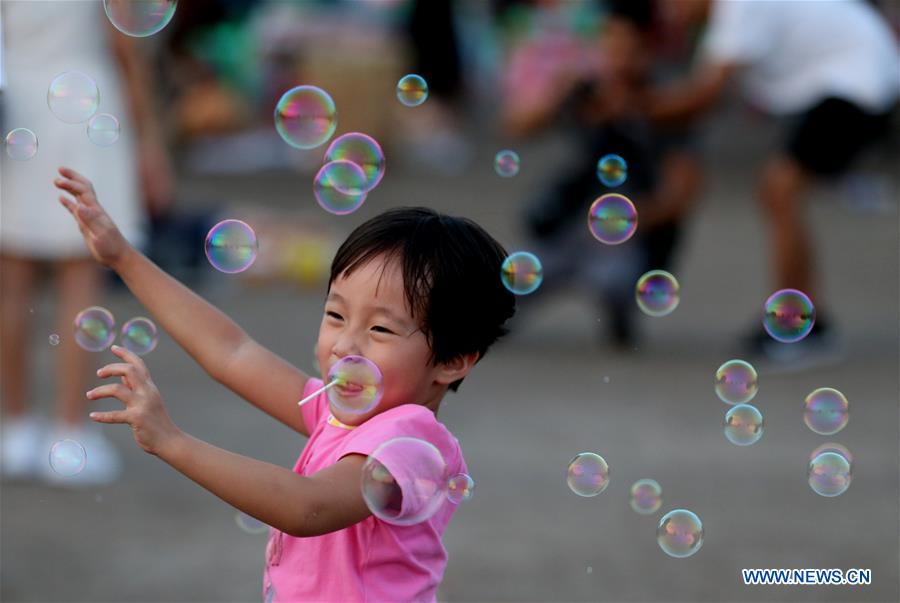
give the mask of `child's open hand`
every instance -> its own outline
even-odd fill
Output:
[[[97,371],[97,375],[102,378],[120,376],[121,382],[102,385],[87,392],[87,397],[92,400],[111,396],[118,399],[126,406],[125,411],[91,412],[89,417],[99,423],[126,423],[130,425],[136,442],[146,452],[157,455],[168,445],[175,441],[182,433],[175,425],[168,414],[158,389],[152,381],[148,370],[142,359],[130,351],[115,345],[111,351],[125,362],[108,364]]]
[[[89,249],[95,259],[102,264],[113,267],[124,254],[129,245],[109,216],[99,203],[92,182],[81,174],[69,168],[62,167],[58,170],[61,177],[54,180],[54,185],[59,189],[67,192],[73,196],[74,200],[62,195],[58,200],[74,217]]]

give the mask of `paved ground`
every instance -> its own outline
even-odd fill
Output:
[[[477,483],[476,497],[458,513],[444,540],[451,556],[441,595],[451,601],[898,601],[898,222],[896,208],[885,214],[858,213],[839,203],[840,191],[823,190],[810,216],[820,248],[825,291],[848,346],[847,361],[836,367],[788,375],[761,368],[758,405],[766,417],[766,432],[759,444],[743,449],[727,443],[720,427],[725,408],[712,391],[712,376],[768,293],[764,238],[752,198],[754,162],[743,159],[766,140],[722,145],[723,134],[712,154],[709,187],[690,227],[678,272],[684,293],[680,307],[669,318],[641,320],[644,337],[635,353],[614,353],[595,345],[596,312],[588,301],[571,292],[547,299],[522,317],[516,334],[490,354],[441,412],[442,420],[458,435]],[[109,431],[126,456],[127,475],[114,486],[73,492],[32,485],[3,485],[0,599],[6,601],[256,601],[262,565],[264,537],[247,535],[235,527],[233,510],[133,445],[128,429],[112,427]],[[477,166],[458,177],[432,175],[395,167],[358,215],[342,220],[353,225],[392,204],[425,204],[475,217],[512,249],[521,244],[515,210],[544,178],[556,147],[551,143],[522,148],[523,171],[518,178],[502,181],[491,173],[492,144],[479,149]],[[210,380],[165,336],[148,361],[177,423],[188,432],[237,452],[289,466],[304,442]],[[216,273],[198,288],[261,340],[301,366],[309,367],[322,294],[283,287],[244,289]],[[816,496],[806,484],[805,467],[810,450],[829,439],[809,432],[800,418],[803,396],[817,386],[838,387],[851,402],[850,426],[832,439],[849,447],[856,459],[853,484],[845,494],[832,500]],[[656,478],[664,488],[664,510],[686,506],[703,519],[707,539],[697,556],[678,560],[663,555],[655,541],[656,517],[637,516],[627,505],[629,484],[642,477]],[[307,177],[279,175],[253,178],[191,178],[185,184],[187,198],[224,198],[276,207],[311,204]],[[747,567],[872,569],[873,585],[863,587],[744,587],[739,572]],[[565,468],[572,455],[583,450],[599,451],[610,462],[612,477],[608,490],[594,499],[579,499],[565,488]],[[52,379],[51,349],[47,345],[34,369],[35,397],[46,408]],[[119,317],[139,312],[139,305],[126,293],[116,292],[107,304]],[[51,306],[46,298],[35,307],[40,321],[48,326]]]

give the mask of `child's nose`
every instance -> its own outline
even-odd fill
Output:
[[[337,357],[340,358],[351,355],[362,355],[356,337],[349,333],[346,333],[336,340],[332,350],[332,354]]]

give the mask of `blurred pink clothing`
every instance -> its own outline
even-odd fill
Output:
[[[299,538],[272,529],[267,547],[264,580],[264,600],[282,603],[301,601],[434,601],[448,558],[440,539],[456,508],[456,504],[446,501],[430,519],[411,526],[392,525],[373,516],[342,530],[317,537]],[[322,393],[300,409],[311,437],[292,470],[302,475],[312,475],[349,454],[368,455],[384,442],[397,437],[415,437],[433,444],[443,456],[449,476],[467,472],[458,441],[430,410],[420,405],[406,404],[381,413],[355,428],[344,425],[331,417],[327,395]],[[320,379],[309,379],[301,397],[305,397],[323,385]],[[397,462],[415,464],[415,459],[393,459]],[[391,473],[404,468],[391,466]]]

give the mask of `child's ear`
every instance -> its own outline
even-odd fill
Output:
[[[472,352],[472,353],[460,355],[452,359],[438,365],[438,374],[435,381],[443,385],[448,385],[465,377],[479,359],[479,352]]]

